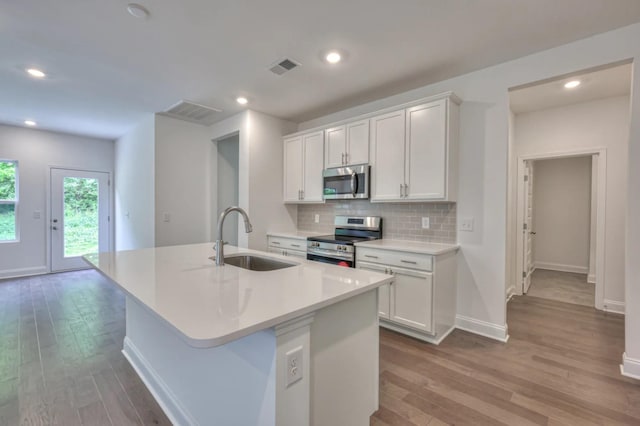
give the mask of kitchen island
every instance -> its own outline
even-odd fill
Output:
[[[287,258],[250,250],[226,247],[226,257],[244,252],[294,263],[292,267],[271,271],[253,271],[230,265],[218,266],[210,259],[214,252],[210,243],[95,254],[85,258],[126,293],[127,329],[123,352],[171,420],[179,425],[317,425],[332,424],[367,425],[378,404],[378,339],[377,288],[392,279],[382,274],[297,259],[293,261]]]

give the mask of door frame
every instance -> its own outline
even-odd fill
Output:
[[[109,213],[108,228],[107,232],[109,236],[108,247],[109,251],[113,251],[115,244],[115,234],[114,219],[115,203],[113,177],[113,170],[91,169],[83,167],[58,165],[48,164],[46,171],[46,187],[45,212],[44,216],[45,220],[44,228],[45,236],[45,257],[47,273],[52,273],[52,242],[50,229],[52,217],[51,216],[51,206],[52,188],[51,175],[52,169],[61,169],[73,171],[90,172],[105,173],[108,175],[109,185],[108,193],[109,199],[109,206],[108,211]]]
[[[515,257],[516,265],[516,279],[515,294],[523,295],[523,286],[522,277],[524,268],[523,261],[524,240],[522,231],[524,220],[524,177],[525,161],[591,156],[597,156],[596,199],[596,216],[595,267],[596,271],[595,288],[595,298],[594,303],[597,310],[604,310],[604,283],[605,261],[606,185],[606,148],[589,148],[566,151],[560,151],[525,155],[517,157],[516,189],[516,253]]]

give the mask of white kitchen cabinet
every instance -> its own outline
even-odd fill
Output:
[[[280,236],[272,236],[270,234],[267,238],[268,246],[268,252],[285,256],[291,256],[306,259],[306,239],[282,237]]]
[[[421,104],[371,118],[371,145],[372,183],[371,202],[400,201],[455,201],[457,182],[457,151],[458,99],[450,93],[445,96]]]
[[[391,284],[378,288],[380,326],[385,327],[431,343],[439,344],[455,327],[456,306],[456,250],[437,255],[430,255],[416,252],[373,248],[358,245],[356,252],[356,267],[359,268],[393,275],[394,279]]]
[[[369,120],[361,120],[355,122],[330,128],[325,131],[325,168],[329,168],[360,164],[369,164]]]
[[[324,147],[324,135],[323,130],[294,136],[284,139],[284,201],[288,203],[323,202],[322,189],[322,178]]]

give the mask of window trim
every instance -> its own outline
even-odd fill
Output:
[[[0,199],[0,205],[14,205],[14,226],[15,232],[14,239],[10,240],[0,240],[0,244],[15,243],[20,241],[20,232],[19,209],[19,160],[14,160],[4,159],[0,158],[0,162],[7,163],[14,163],[15,194],[15,198],[12,200],[4,200]]]

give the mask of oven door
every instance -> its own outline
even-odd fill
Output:
[[[324,199],[365,199],[369,198],[369,175],[370,165],[360,165],[358,166],[333,168],[323,170],[323,193]]]
[[[313,254],[307,253],[307,260],[311,260],[331,264],[346,267],[355,267],[355,262],[351,260],[339,259]]]

